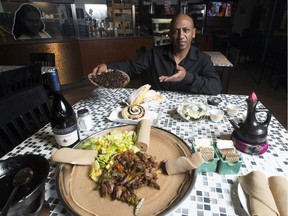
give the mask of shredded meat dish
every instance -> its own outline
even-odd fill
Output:
[[[119,200],[135,206],[138,204],[139,200],[134,190],[145,186],[148,186],[158,190],[160,190],[160,186],[156,183],[157,177],[157,171],[159,164],[155,161],[153,157],[145,153],[139,152],[135,153],[132,151],[125,151],[125,152],[115,155],[113,159],[113,163],[112,167],[108,170],[104,170],[98,182],[99,189],[101,197],[107,197],[108,195],[114,200]]]

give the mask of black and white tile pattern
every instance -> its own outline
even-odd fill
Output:
[[[199,173],[195,186],[191,193],[171,215],[176,216],[200,215],[207,216],[221,216],[244,215],[244,211],[242,208],[237,196],[236,184],[238,176],[246,174],[253,170],[260,170],[267,175],[279,175],[288,176],[288,134],[286,129],[272,116],[269,128],[268,138],[269,148],[267,152],[259,156],[253,156],[242,153],[243,161],[239,174],[226,175],[222,175],[215,173]],[[223,135],[228,135],[232,133],[233,129],[229,121],[229,116],[225,115],[222,121],[218,123],[213,123],[208,117],[200,121],[192,122],[185,121],[179,116],[175,110],[178,104],[187,98],[197,97],[197,95],[190,95],[185,93],[167,92],[162,92],[166,99],[160,104],[148,106],[148,109],[155,109],[162,113],[157,126],[173,133],[177,135],[184,140],[191,146],[191,139],[196,138],[211,138],[214,142]],[[46,182],[46,188],[45,197],[51,206],[51,211],[50,215],[70,215],[58,196],[56,188],[56,182],[58,166],[50,160],[51,150],[57,146],[49,124],[48,124],[1,159],[5,159],[20,154],[40,154],[47,158],[50,162],[50,172]],[[113,126],[122,125],[118,123],[111,122],[106,118],[114,108],[131,93],[132,89],[113,89],[98,88],[88,97],[80,101],[73,107],[75,111],[82,108],[88,108],[93,117],[94,127],[89,131],[80,133],[81,139],[84,139],[94,133]],[[246,111],[246,95],[219,95],[223,101],[217,107],[225,111],[227,103],[235,103],[241,107],[241,111],[237,117],[241,117]],[[260,107],[265,108],[260,102]]]

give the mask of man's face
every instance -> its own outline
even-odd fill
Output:
[[[28,12],[23,20],[23,23],[26,27],[31,33],[36,34],[41,30],[41,19],[38,13],[34,12]]]
[[[189,49],[192,41],[195,36],[196,30],[194,27],[192,20],[188,17],[184,16],[181,16],[172,24],[171,29],[169,35],[175,51],[179,51]]]

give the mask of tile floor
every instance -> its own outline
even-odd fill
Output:
[[[264,78],[259,85],[255,84],[261,71],[258,66],[258,65],[246,63],[241,63],[236,67],[231,75],[231,80],[228,93],[233,94],[248,95],[254,91],[257,95],[258,98],[265,106],[280,122],[287,130],[287,87],[281,86],[278,90],[274,90],[273,86],[269,82],[264,75]],[[72,104],[89,95],[89,93],[96,88],[87,80],[63,86],[63,93],[66,99]],[[132,80],[127,87],[136,88],[142,85],[140,80]]]

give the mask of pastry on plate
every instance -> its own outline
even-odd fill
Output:
[[[121,114],[124,120],[125,119],[137,120],[143,117],[144,117],[145,113],[145,108],[143,106],[136,104],[131,105],[127,106],[122,109]]]

